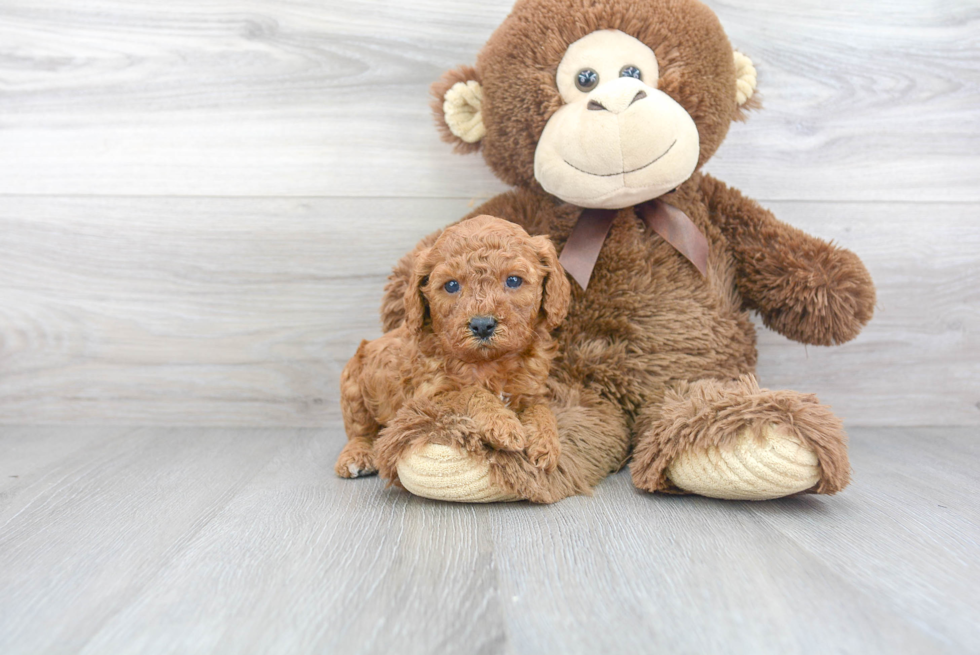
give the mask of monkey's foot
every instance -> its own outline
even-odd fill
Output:
[[[773,499],[803,492],[834,494],[850,482],[845,435],[840,420],[813,396],[791,391],[774,391],[759,388],[753,376],[744,376],[736,380],[724,381],[711,379],[679,384],[667,394],[662,405],[649,407],[637,420],[639,434],[631,465],[634,485],[647,491],[673,493],[694,493],[715,498],[749,500]]]
[[[822,477],[817,454],[783,426],[771,425],[762,426],[758,435],[750,428],[743,429],[728,448],[714,446],[704,449],[693,449],[680,453],[667,468],[667,477],[680,490],[709,497],[736,500],[761,500],[777,498],[805,491],[817,485]]]
[[[432,499],[459,502],[488,502],[520,500],[514,490],[505,488],[501,482],[499,462],[496,471],[491,470],[495,460],[507,460],[507,452],[495,450],[483,441],[481,426],[473,418],[445,411],[433,402],[413,401],[401,409],[393,421],[381,431],[374,450],[380,474],[385,479],[416,495]],[[519,453],[508,453],[514,458]]]
[[[482,503],[515,501],[521,498],[494,483],[490,475],[490,464],[485,458],[463,452],[451,446],[430,443],[401,457],[396,464],[398,480],[407,491],[422,497],[444,501]]]
[[[556,466],[537,467],[528,452],[494,448],[485,441],[483,429],[473,418],[445,411],[431,403],[413,401],[402,408],[394,420],[382,430],[373,447],[380,477],[418,496],[453,502],[503,502],[526,500],[535,503],[552,503],[575,494],[589,494],[592,486],[620,465],[626,455],[629,437],[625,419],[618,407],[591,392],[554,383],[551,409],[563,440],[556,445],[560,453]]]

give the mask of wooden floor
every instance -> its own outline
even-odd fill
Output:
[[[329,470],[343,440],[338,429],[106,428],[6,428],[0,439],[0,653],[314,653],[963,653],[980,651],[980,486],[975,466],[980,450],[977,429],[858,429],[851,434],[855,483],[837,497],[802,496],[766,503],[726,502],[694,497],[653,496],[634,490],[625,471],[602,483],[592,498],[575,497],[551,506],[442,504],[383,487],[377,478],[349,481],[335,478]]]

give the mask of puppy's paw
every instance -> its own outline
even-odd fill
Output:
[[[527,457],[534,466],[546,472],[551,472],[556,468],[561,454],[561,448],[556,419],[552,411],[544,404],[533,406],[525,411],[521,417],[526,427],[528,436]]]
[[[528,446],[527,451],[528,458],[534,466],[546,472],[552,472],[556,468],[560,458],[561,450],[559,442],[556,438],[553,442],[549,440],[535,440]]]
[[[378,472],[370,445],[354,441],[349,441],[342,451],[335,465],[335,473],[341,478],[355,478],[368,476]]]
[[[527,436],[524,427],[514,414],[510,412],[510,416],[504,413],[486,418],[483,428],[487,443],[499,450],[522,451],[527,447]]]

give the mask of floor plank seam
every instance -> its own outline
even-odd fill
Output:
[[[237,483],[223,494],[213,507],[199,517],[190,530],[185,533],[181,539],[175,542],[157,557],[158,563],[146,577],[145,581],[130,593],[119,599],[116,609],[104,617],[78,651],[83,651],[118,616],[129,608],[133,602],[158,581],[165,569],[170,565],[193,544],[196,537],[225,510],[246,486],[263,472],[289,445],[285,443],[274,451],[264,465],[256,467],[253,474],[239,479]]]

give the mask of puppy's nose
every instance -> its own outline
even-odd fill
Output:
[[[479,338],[484,340],[490,338],[493,334],[497,325],[496,319],[491,316],[478,316],[471,319],[469,324],[469,328],[474,335]]]

